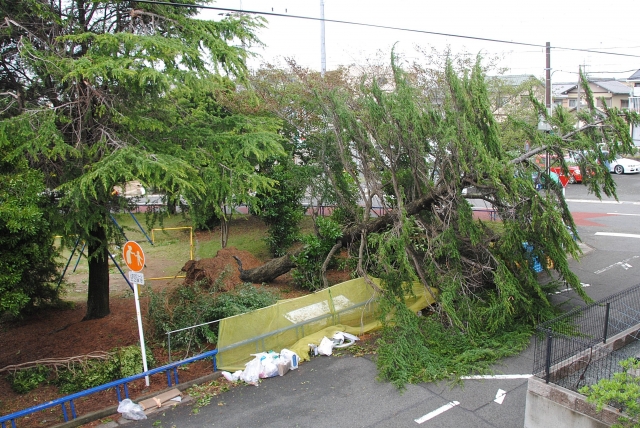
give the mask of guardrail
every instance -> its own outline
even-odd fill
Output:
[[[75,409],[74,400],[99,392],[112,388],[115,388],[117,400],[122,402],[122,397],[120,387],[123,387],[125,398],[129,398],[128,385],[131,382],[155,374],[165,372],[167,377],[167,382],[169,387],[179,384],[177,368],[180,366],[211,357],[213,361],[213,371],[217,371],[216,356],[219,350],[213,350],[190,358],[172,363],[125,378],[59,398],[51,401],[0,417],[0,424],[1,428],[7,428],[7,422],[10,422],[12,428],[16,428],[16,419],[27,416],[36,412],[59,406],[60,406],[63,414],[64,421],[68,423],[69,419],[67,408],[67,402],[71,413],[71,418],[76,419],[77,417]],[[173,384],[172,381],[172,372],[173,374]]]

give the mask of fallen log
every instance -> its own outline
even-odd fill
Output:
[[[259,284],[270,282],[296,267],[293,257],[299,255],[302,250],[270,260],[261,266],[252,269],[244,270],[240,259],[234,256],[237,262],[241,280],[247,282]],[[360,239],[364,230],[366,234],[378,232],[384,230],[393,224],[398,215],[397,211],[394,210],[382,216],[374,218],[364,224],[356,225],[350,227],[344,230],[341,239],[342,247],[346,247],[352,243]],[[413,215],[431,207],[436,202],[436,198],[432,193],[414,201],[406,205],[406,211],[407,215]]]

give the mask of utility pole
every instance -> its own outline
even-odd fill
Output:
[[[551,114],[551,107],[552,103],[551,96],[552,93],[551,88],[551,71],[550,56],[551,58],[550,42],[546,42],[546,57],[545,94],[546,108],[549,115]],[[545,159],[545,169],[547,174],[549,174],[550,168],[550,164],[549,153],[547,149]],[[550,124],[549,127],[549,133],[550,131]]]
[[[321,76],[324,77],[326,70],[326,61],[325,40],[325,27],[324,4],[324,0],[320,0],[321,27]]]
[[[550,42],[546,42],[546,77],[545,93],[546,105],[547,110],[550,114],[551,110],[551,106],[552,102],[551,97],[552,92],[551,89],[551,75],[550,56],[551,58]]]
[[[576,111],[579,112],[580,110],[580,106],[581,102],[580,98],[581,80],[581,66],[579,65],[578,81],[577,92],[577,96]]]

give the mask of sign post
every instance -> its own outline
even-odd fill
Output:
[[[123,255],[125,262],[131,271],[129,273],[129,279],[133,286],[136,309],[138,327],[141,349],[143,368],[144,372],[148,371],[146,356],[146,350],[145,346],[139,299],[138,285],[144,285],[144,275],[140,272],[143,268],[145,264],[145,257],[142,249],[136,241],[127,241],[123,248]],[[150,386],[149,376],[145,376],[146,386]]]

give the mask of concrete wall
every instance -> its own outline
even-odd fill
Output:
[[[617,409],[608,406],[600,412],[596,412],[595,406],[586,402],[586,396],[552,383],[547,383],[542,379],[534,376],[528,379],[528,388],[526,400],[525,419],[525,428],[600,428],[609,427],[618,421],[619,413]],[[612,350],[617,350],[635,341],[640,334],[640,326],[636,325],[611,337],[602,347]],[[576,354],[571,358],[553,366],[550,371],[552,379],[556,373],[566,377],[566,371],[579,369],[583,366],[575,364],[579,359],[580,354]]]
[[[597,414],[594,405],[587,403],[584,396],[572,391],[553,384],[546,384],[543,380],[536,377],[530,377],[528,383],[528,388],[526,400],[525,419],[524,428],[603,428],[608,427],[617,422],[618,414],[616,410],[611,408],[606,408]]]

